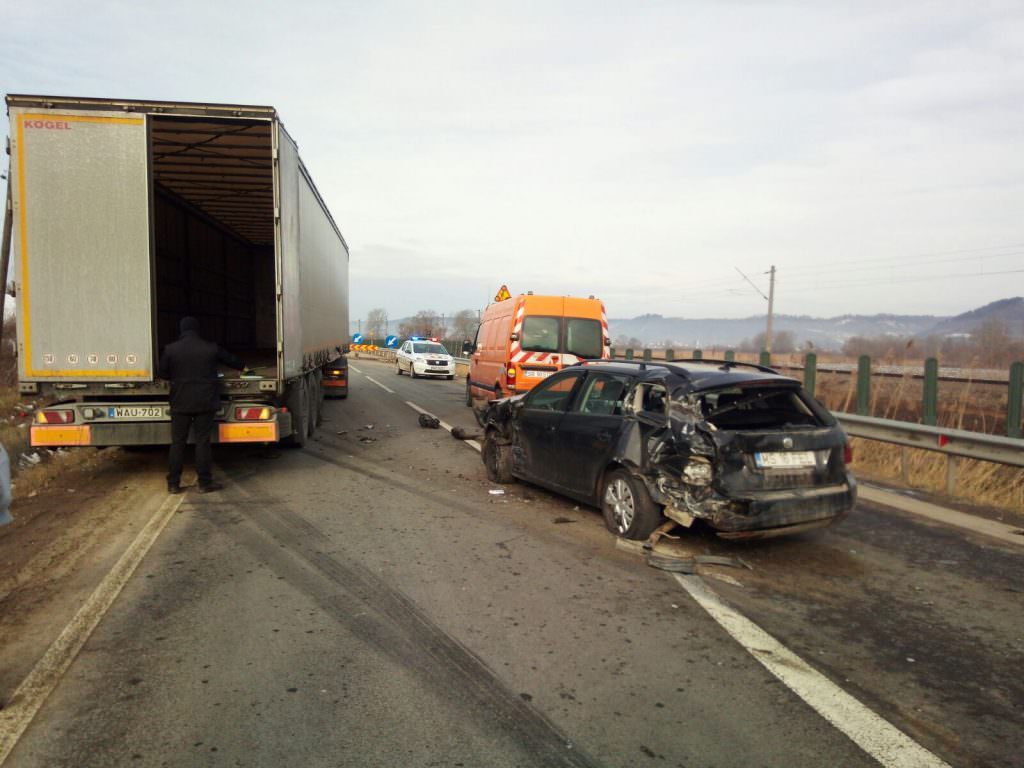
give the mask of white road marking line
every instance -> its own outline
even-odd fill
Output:
[[[861,499],[927,518],[944,524],[961,528],[997,539],[1003,542],[1020,546],[1024,545],[1024,536],[1014,532],[1019,529],[1015,527],[943,507],[860,482],[858,486],[858,494]]]
[[[364,372],[363,371],[350,363],[349,362],[349,367],[356,372],[361,374]]]
[[[396,394],[395,391],[384,385],[372,377],[368,375],[365,378],[387,392],[392,394]]]
[[[184,499],[184,494],[167,498],[124,553],[18,687],[9,701],[0,712],[0,766],[4,763],[35,716],[138,566]]]
[[[433,414],[410,401],[405,401],[406,405],[419,413],[433,416]],[[479,452],[482,450],[480,444],[475,440],[465,440],[462,441]],[[452,432],[452,426],[442,420],[438,419],[441,427],[450,433]]]
[[[951,768],[948,764],[900,731],[829,680],[755,624],[729,606],[708,589],[699,576],[675,574],[676,579],[698,604],[759,662],[825,719],[886,768]]]

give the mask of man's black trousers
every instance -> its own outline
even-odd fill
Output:
[[[172,442],[169,455],[169,471],[167,477],[168,485],[176,485],[180,483],[184,459],[184,455],[190,428],[193,432],[195,443],[195,457],[199,486],[206,486],[212,482],[212,453],[210,439],[215,413],[209,412],[190,414],[172,412],[171,417]]]

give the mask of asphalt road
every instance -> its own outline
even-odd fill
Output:
[[[597,511],[520,484],[493,496],[478,454],[443,431],[422,429],[408,400],[453,424],[475,426],[458,382],[411,380],[383,364],[355,360],[349,399],[327,402],[327,420],[306,450],[223,447],[214,454],[228,488],[208,496],[190,493],[10,755],[10,766],[396,766],[648,766],[865,766],[878,764],[754,659],[666,573],[615,547]],[[1024,711],[1021,550],[862,503],[846,522],[821,533],[760,543],[729,544],[697,531],[681,540],[691,550],[743,557],[753,570],[707,568],[704,580],[714,591],[860,702],[952,766],[1018,765]],[[41,576],[0,596],[4,612],[3,701],[41,653],[81,592],[161,498],[163,454],[117,455],[74,522],[80,532],[126,520],[124,531],[91,543],[60,591]],[[0,538],[0,557],[15,533],[39,544],[38,528],[25,527]],[[112,485],[130,471],[131,487]]]

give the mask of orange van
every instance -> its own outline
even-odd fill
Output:
[[[607,319],[603,303],[599,299],[535,295],[528,293],[490,304],[484,311],[471,352],[469,373],[466,380],[466,405],[482,406],[489,400],[529,390],[537,383],[564,366],[586,359],[610,358],[610,352]]]

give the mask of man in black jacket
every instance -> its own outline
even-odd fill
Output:
[[[216,413],[220,406],[220,383],[218,379],[218,362],[240,371],[246,368],[241,360],[212,342],[202,339],[199,334],[199,321],[193,317],[184,317],[180,323],[180,338],[166,347],[160,359],[160,375],[171,382],[170,396],[172,441],[169,455],[168,492],[181,493],[180,482],[186,445],[190,428],[194,434],[199,493],[205,493],[218,490],[223,487],[214,481],[212,475],[212,453],[210,439]]]

